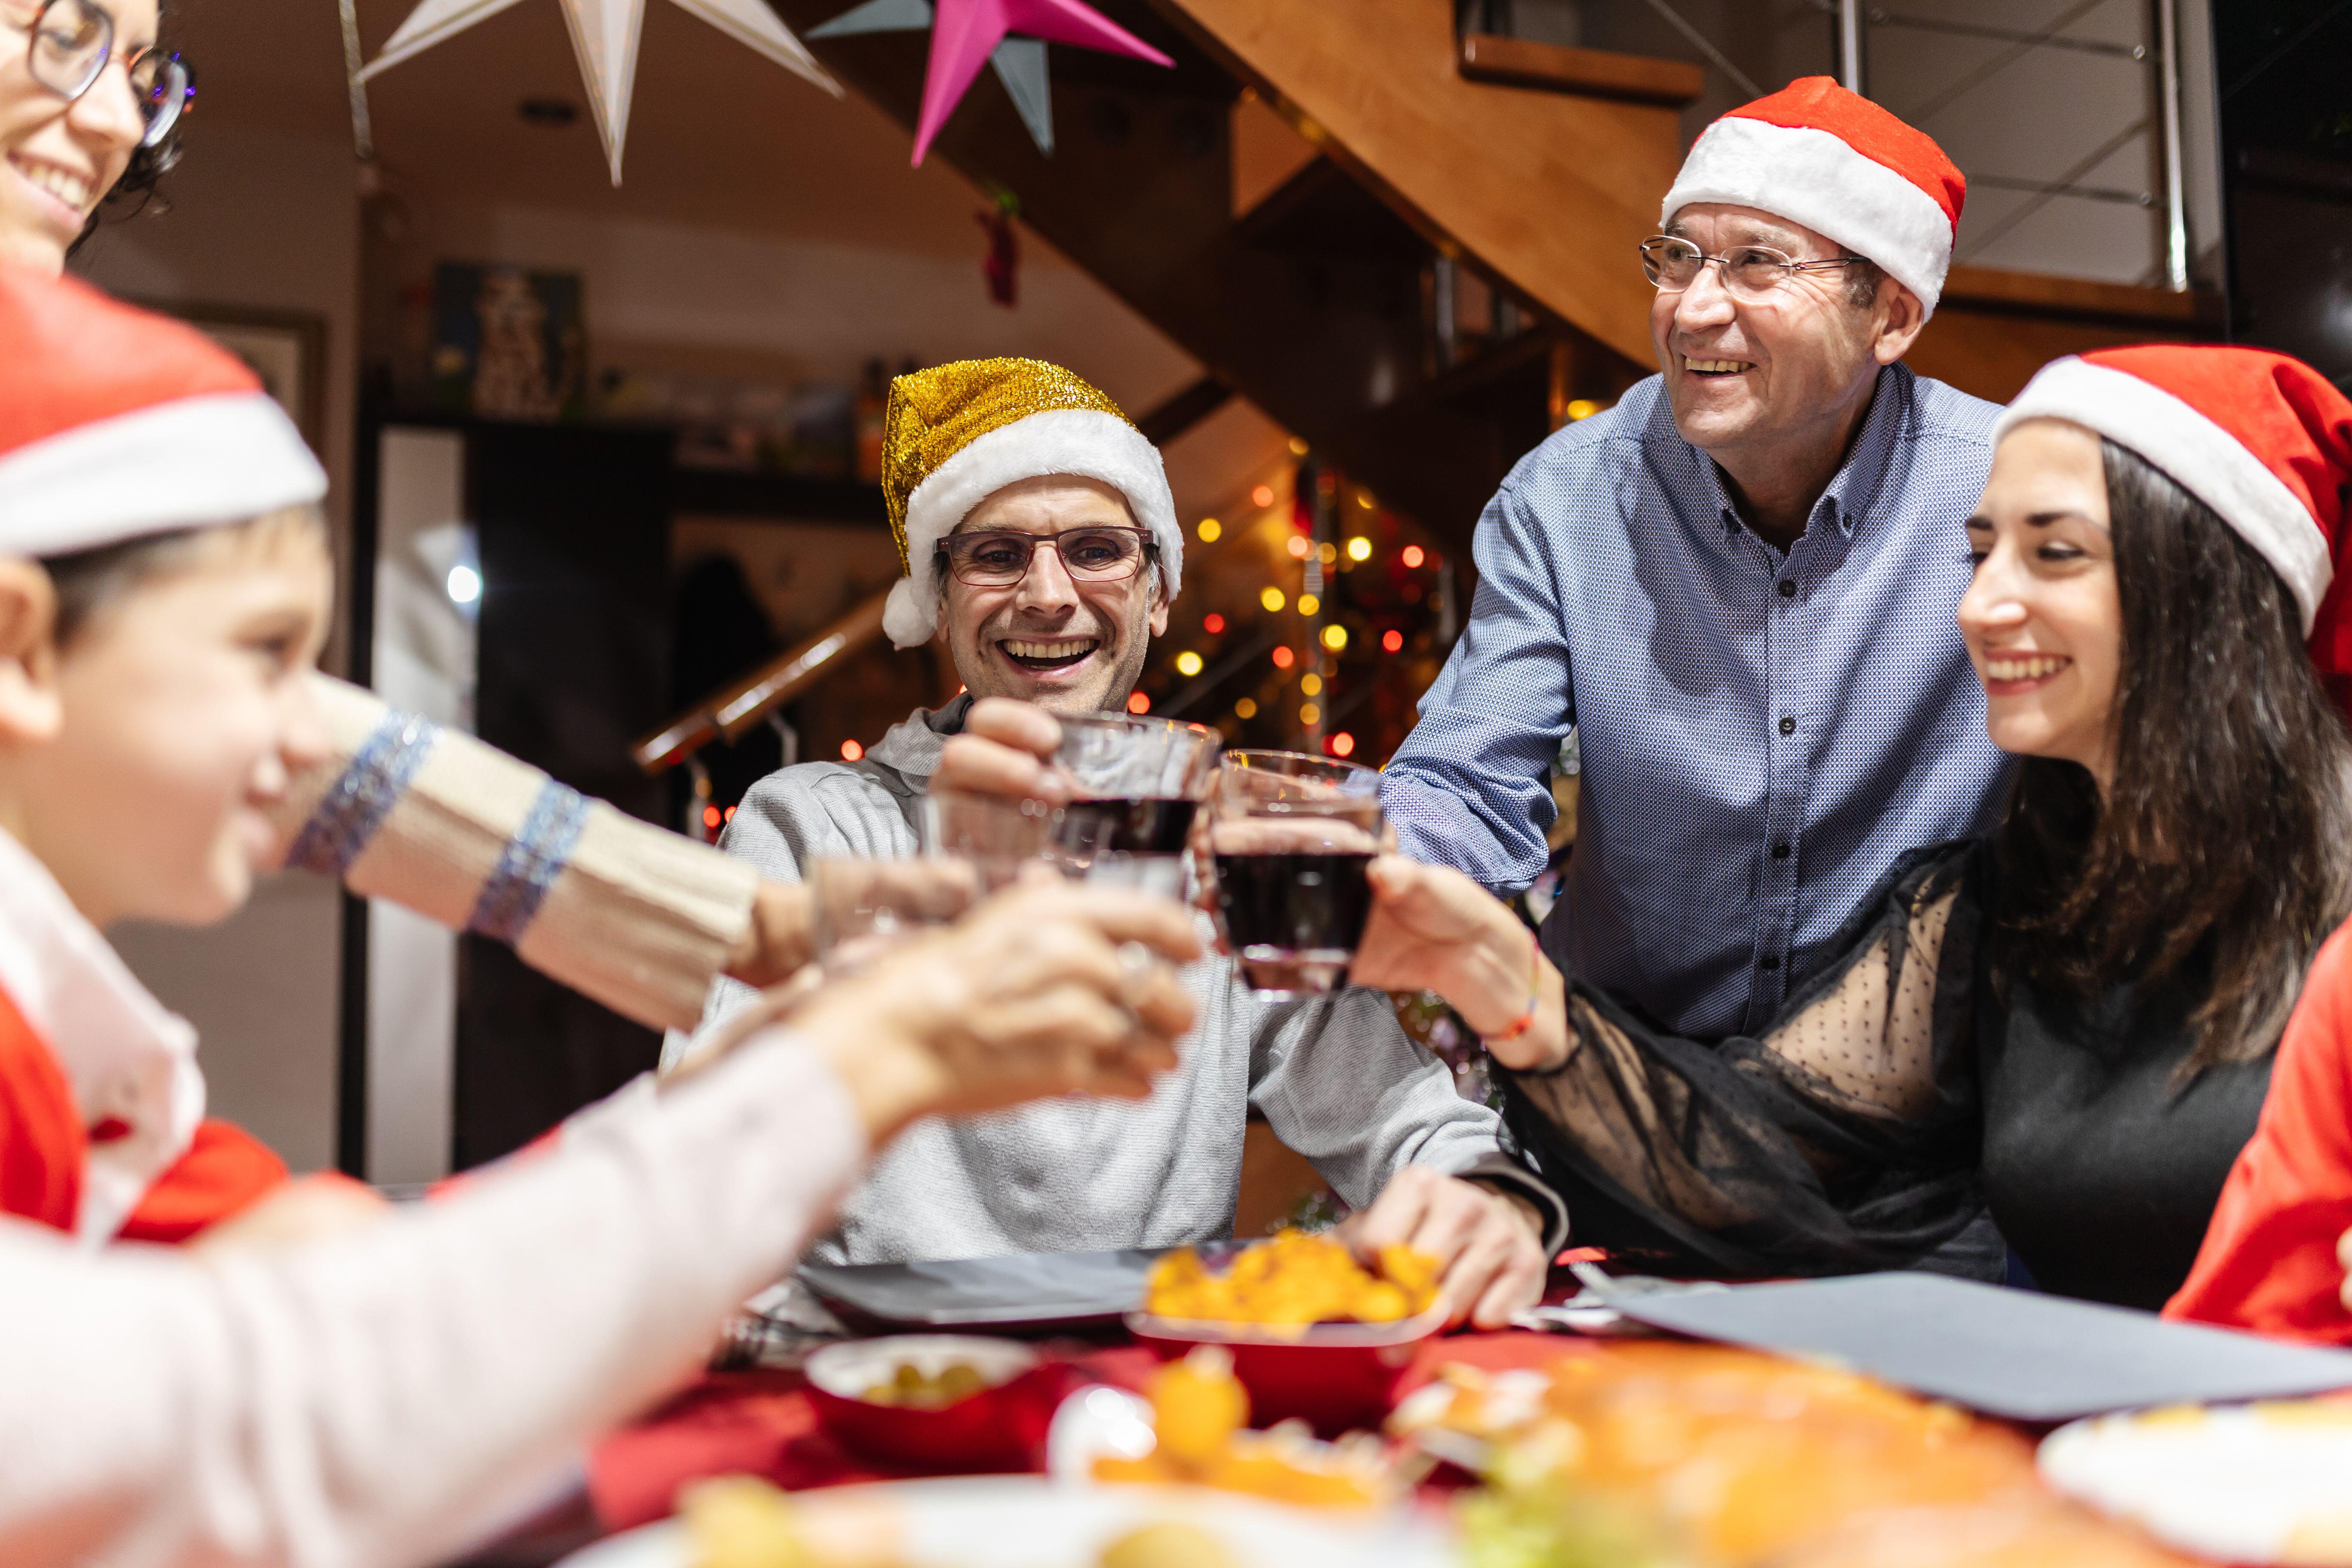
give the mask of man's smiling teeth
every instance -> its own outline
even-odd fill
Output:
[[[1751,367],[1750,362],[1723,359],[1701,359],[1685,356],[1685,371],[1696,373],[1725,373],[1740,372]]]
[[[1091,652],[1097,645],[1099,639],[1086,639],[1075,641],[1044,642],[1008,639],[1000,644],[1006,653],[1016,658],[1042,659],[1055,659],[1074,658]]]
[[[51,164],[13,161],[16,168],[28,181],[54,196],[68,206],[79,211],[88,206],[90,195],[90,183],[85,179]]]
[[[2044,656],[2007,658],[1988,658],[1986,667],[1989,679],[2000,681],[2032,679],[2056,674],[2072,661],[2063,658]]]

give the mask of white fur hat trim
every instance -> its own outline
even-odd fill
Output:
[[[1782,126],[1734,114],[1715,121],[1694,144],[1663,205],[1661,225],[1670,224],[1681,208],[1696,203],[1721,203],[1758,208],[1801,225],[1869,259],[1914,291],[1932,316],[1949,267],[1954,236],[1951,220],[1935,199],[1895,171],[1864,155],[1829,131]]]
[[[2052,417],[2082,426],[2140,456],[2210,507],[2279,573],[2296,600],[2306,636],[2333,576],[2329,548],[2318,524],[2294,491],[2238,439],[2194,406],[2148,381],[2123,371],[2068,355],[2043,367],[1994,421],[1994,442],[2023,421]]]
[[[62,430],[0,456],[0,549],[16,556],[62,554],[185,527],[234,522],[322,498],[327,477],[284,412],[266,394],[213,393],[157,404]]]
[[[918,646],[935,634],[942,590],[937,567],[939,543],[992,493],[1023,479],[1065,474],[1095,479],[1116,489],[1157,545],[1164,603],[1172,602],[1180,587],[1183,541],[1160,452],[1135,427],[1115,416],[1091,409],[1064,407],[1033,414],[976,437],[943,462],[914,490],[908,500],[905,531],[909,574],[894,585],[886,606],[883,628],[898,648]]]

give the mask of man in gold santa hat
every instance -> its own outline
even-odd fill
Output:
[[[1183,972],[1200,1022],[1180,1047],[1183,1065],[1141,1103],[1049,1103],[972,1122],[916,1128],[844,1205],[838,1227],[815,1255],[856,1263],[1176,1245],[1228,1235],[1238,1193],[1245,1119],[1254,1108],[1385,1237],[1409,1240],[1448,1263],[1446,1295],[1455,1315],[1495,1325],[1538,1298],[1547,1258],[1566,1230],[1555,1200],[1500,1152],[1496,1114],[1457,1096],[1446,1069],[1406,1037],[1383,995],[1353,988],[1307,1002],[1277,1004],[1245,988],[1229,958],[1207,958]],[[1181,583],[1182,539],[1159,453],[1108,396],[1066,369],[1027,359],[956,363],[897,378],[886,417],[884,492],[907,571],[890,595],[884,626],[899,647],[941,637],[968,691],[940,710],[915,711],[856,763],[808,763],[772,773],[749,792],[721,843],[772,879],[797,880],[817,858],[907,857],[917,851],[916,806],[976,700],[1007,696],[1067,713],[1122,710]],[[706,1030],[751,996],[748,986],[719,981],[705,1016]]]

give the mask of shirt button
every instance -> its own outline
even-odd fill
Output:
[[[1771,845],[1770,851],[1771,858],[1777,860],[1789,858],[1791,847],[1784,841]]]
[[[1792,735],[1796,729],[1796,721],[1792,716],[1783,716],[1779,722],[1779,731],[1784,736]]]
[[[1780,959],[1776,956],[1766,956],[1759,961],[1759,969],[1769,972],[1778,971],[1780,965]]]
[[[1780,595],[1783,598],[1792,598],[1797,594],[1797,585],[1793,579],[1782,579],[1777,586]]]

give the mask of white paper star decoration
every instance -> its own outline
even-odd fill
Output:
[[[615,187],[622,183],[623,154],[646,0],[560,0]],[[674,0],[681,8],[838,98],[844,90],[761,0]],[[379,57],[359,74],[362,82],[514,5],[519,0],[423,0],[386,43]]]

